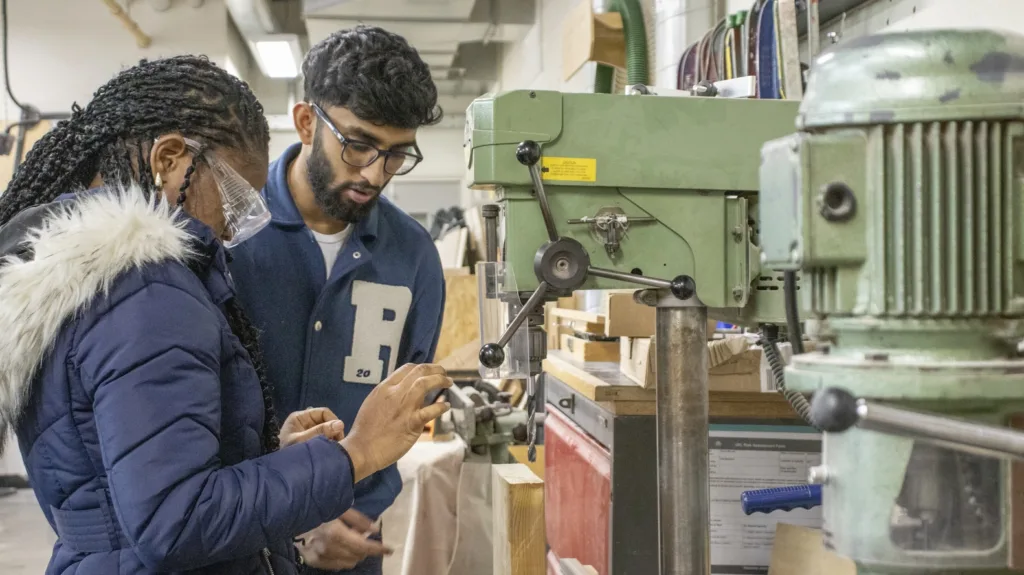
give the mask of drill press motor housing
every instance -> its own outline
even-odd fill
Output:
[[[829,345],[822,351],[796,356],[786,372],[787,387],[809,393],[834,386],[865,400],[1002,426],[1024,411],[1024,364],[1015,350],[1024,333],[1024,236],[1022,232],[1024,155],[1024,37],[982,31],[931,31],[879,35],[844,42],[816,60],[797,121],[799,132],[765,145],[761,173],[761,213],[764,266],[774,270],[802,270],[801,309],[822,323]],[[1021,494],[1008,462],[907,437],[856,428],[824,435],[824,465],[812,475],[822,484],[826,541],[834,550],[855,560],[859,573],[1001,573],[1022,563]]]

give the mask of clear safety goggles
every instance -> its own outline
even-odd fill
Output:
[[[185,143],[194,154],[201,155],[212,171],[220,193],[227,234],[231,237],[223,242],[226,248],[232,248],[252,237],[266,226],[271,221],[271,214],[260,192],[254,188],[239,174],[225,162],[206,150],[199,142],[186,138]]]

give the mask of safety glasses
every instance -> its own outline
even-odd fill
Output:
[[[316,104],[310,104],[315,113],[328,128],[342,145],[341,159],[348,165],[359,168],[367,167],[383,156],[385,172],[391,175],[400,176],[408,174],[422,161],[423,157],[415,145],[409,147],[405,150],[382,150],[370,144],[347,138],[342,134],[323,110]]]
[[[198,142],[185,138],[186,145],[194,154],[199,155],[210,168],[219,189],[225,221],[230,238],[224,241],[225,248],[232,248],[252,237],[266,226],[271,221],[271,214],[260,192],[253,187],[227,163],[208,151]]]

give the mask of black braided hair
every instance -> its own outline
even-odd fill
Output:
[[[0,198],[0,226],[27,208],[51,202],[64,193],[85,190],[98,175],[106,184],[129,186],[134,180],[148,190],[155,186],[148,156],[153,141],[162,134],[177,132],[208,147],[226,149],[245,154],[257,161],[267,162],[269,129],[262,107],[248,86],[202,56],[179,56],[170,58],[148,61],[123,71],[94,93],[93,98],[85,108],[73,105],[71,118],[58,124],[34,145]],[[265,416],[262,443],[266,452],[279,448],[279,428],[259,347],[257,331],[236,300],[226,305],[228,324],[249,354],[259,377],[264,398]],[[194,161],[179,196],[179,202],[195,169]]]

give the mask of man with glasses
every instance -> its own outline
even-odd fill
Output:
[[[436,89],[427,66],[403,38],[379,28],[363,26],[335,33],[311,49],[303,64],[305,96],[293,109],[293,120],[300,140],[271,165],[264,195],[272,217],[270,225],[232,252],[231,268],[240,297],[258,329],[279,418],[312,405],[329,407],[346,425],[351,425],[366,395],[401,364],[431,362],[437,344],[445,298],[443,274],[438,253],[426,229],[380,194],[392,177],[407,175],[424,158],[416,143],[417,129],[440,121]],[[395,465],[357,484],[353,510],[295,541],[309,571],[380,574],[384,547],[374,523],[400,492],[402,483]]]

